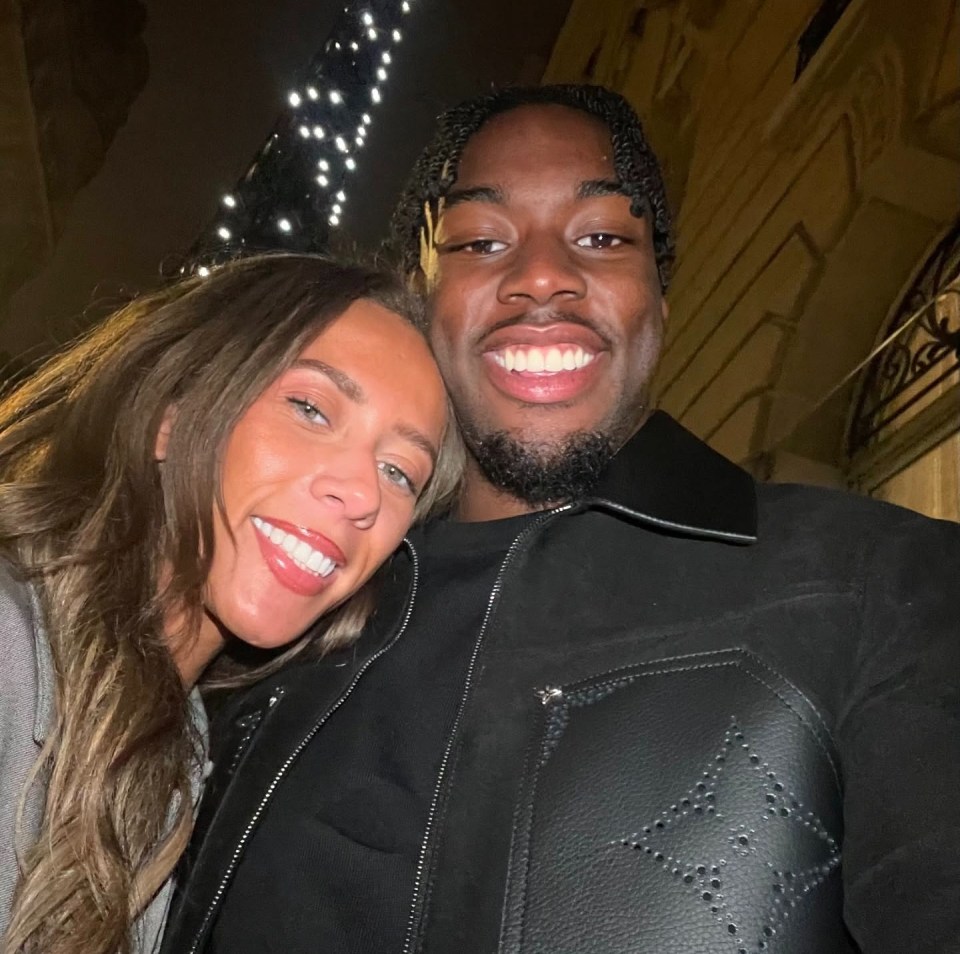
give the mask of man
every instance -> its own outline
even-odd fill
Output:
[[[596,87],[551,87],[485,96],[448,113],[416,169],[395,218],[395,236],[406,265],[430,297],[430,336],[464,428],[470,459],[458,513],[417,532],[385,573],[378,613],[353,652],[288,669],[230,707],[197,847],[166,940],[167,951],[516,952],[810,954],[949,951],[960,945],[960,832],[951,806],[960,786],[960,639],[954,595],[960,540],[957,528],[842,494],[760,485],[650,406],[649,390],[668,314],[662,296],[673,248],[662,182],[635,115],[620,97]]]

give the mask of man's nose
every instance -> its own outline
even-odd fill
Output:
[[[342,516],[362,529],[367,529],[375,523],[381,506],[381,488],[379,466],[374,457],[357,451],[347,451],[338,455],[313,477],[311,488],[314,497],[339,512]]]
[[[562,240],[544,237],[527,241],[515,254],[501,282],[499,293],[500,300],[506,304],[523,298],[540,305],[547,305],[556,299],[575,300],[582,298],[586,291],[585,278],[573,252]]]

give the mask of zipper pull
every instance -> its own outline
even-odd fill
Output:
[[[541,703],[545,706],[552,704],[562,702],[564,694],[562,689],[558,687],[552,687],[548,686],[541,690],[537,690],[537,694],[540,698]]]

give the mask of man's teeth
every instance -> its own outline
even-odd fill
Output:
[[[299,567],[321,577],[328,577],[336,567],[336,563],[319,551],[315,550],[303,540],[276,527],[261,518],[254,516],[252,521],[259,531],[270,540],[270,542],[281,547]]]
[[[579,347],[557,347],[511,346],[491,353],[495,362],[509,371],[541,373],[545,372],[550,373],[579,370],[585,367],[594,360],[595,355]]]

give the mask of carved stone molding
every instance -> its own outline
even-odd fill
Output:
[[[858,155],[860,169],[865,169],[880,156],[884,149],[898,134],[902,126],[902,109],[904,86],[901,66],[898,54],[891,48],[882,49],[852,78],[849,106],[854,142]]]
[[[771,115],[764,130],[764,140],[794,148],[801,147],[826,114],[843,106],[837,101],[848,87],[852,76],[870,55],[871,38],[870,33],[871,8],[870,0],[853,0],[818,50],[815,56]]]

